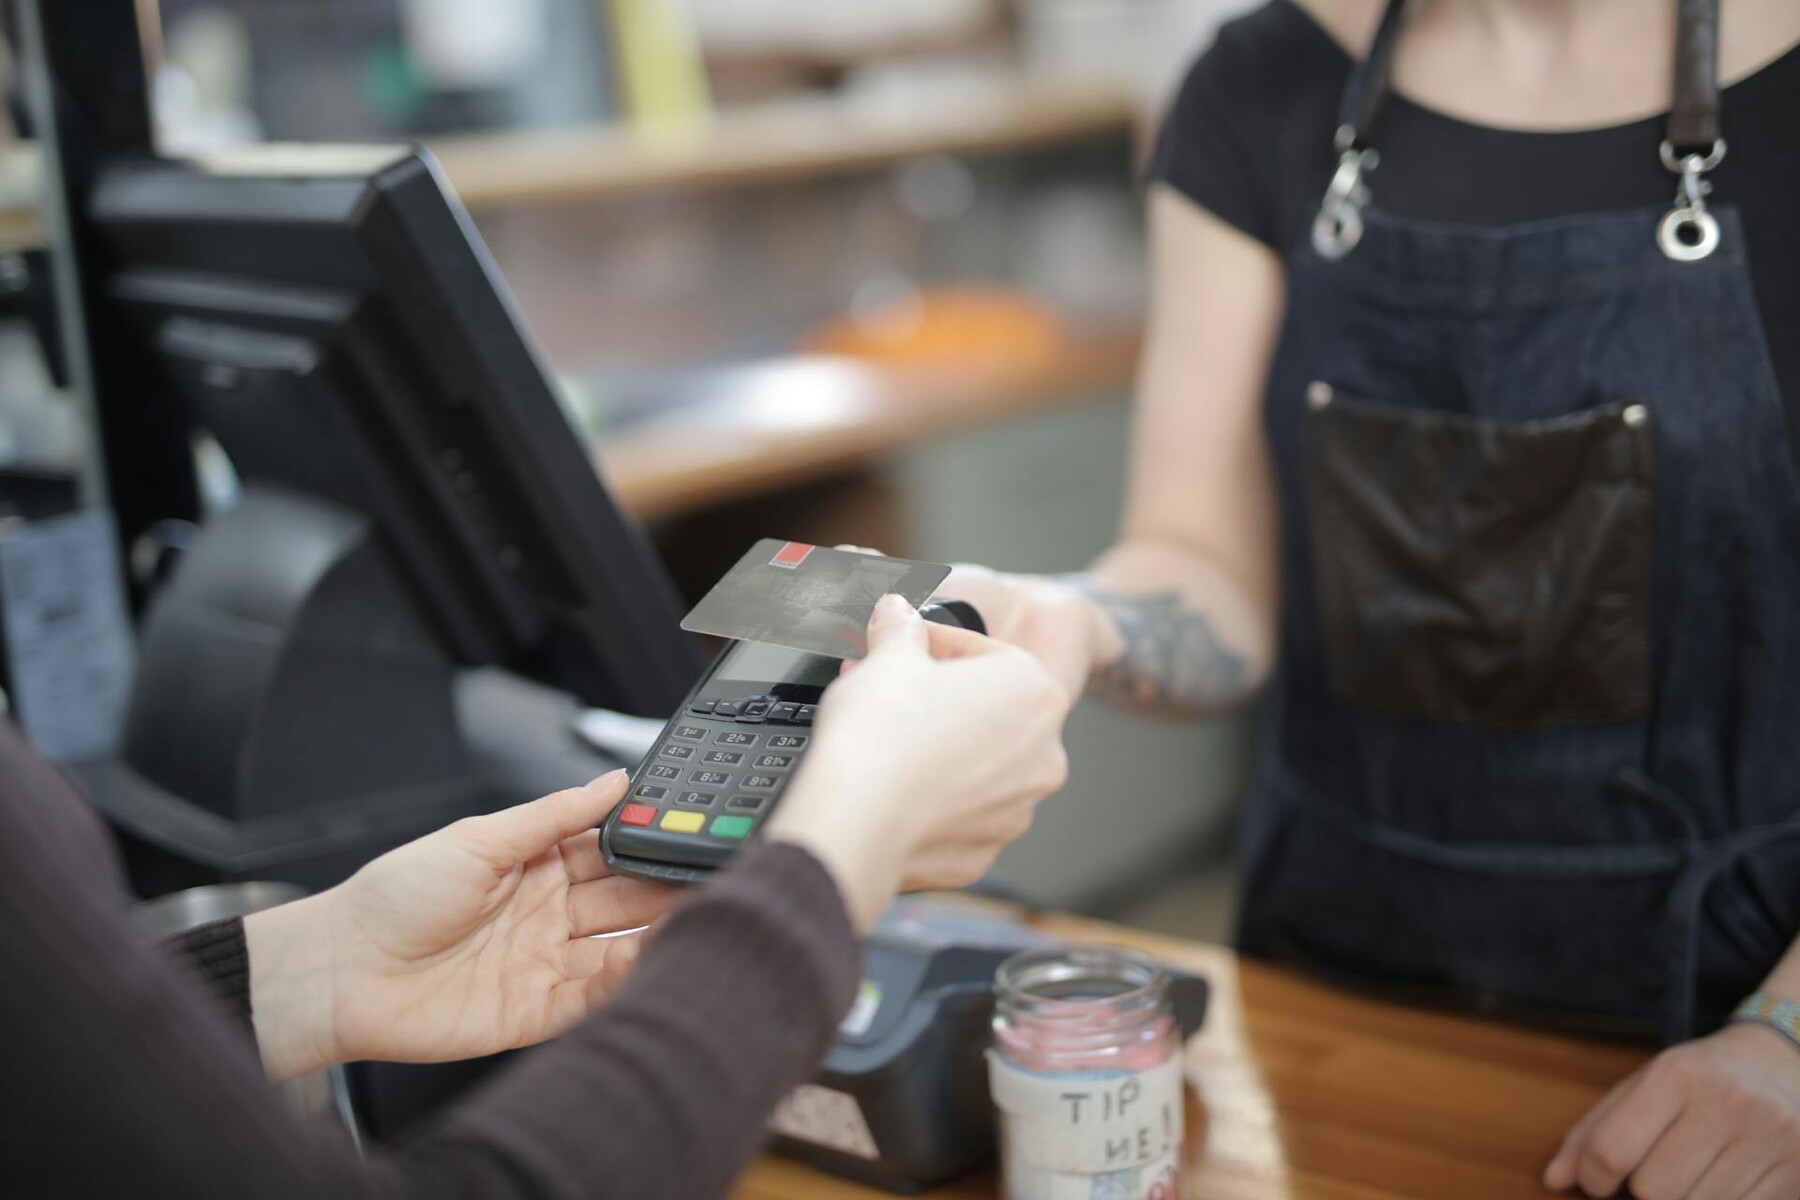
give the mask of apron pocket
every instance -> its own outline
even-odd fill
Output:
[[[1351,702],[1399,715],[1519,729],[1599,723],[1637,718],[1649,707],[1648,601],[1654,494],[1654,447],[1649,412],[1642,404],[1612,404],[1546,420],[1511,422],[1389,405],[1347,396],[1318,383],[1309,392],[1307,455],[1317,594],[1333,686]]]

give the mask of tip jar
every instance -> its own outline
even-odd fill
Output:
[[[989,1080],[1000,1127],[1003,1194],[1010,1200],[1176,1200],[1180,1193],[1181,1143],[1184,1125],[1181,1038],[1170,1000],[1168,975],[1154,959],[1133,950],[1111,947],[1055,947],[1025,951],[1007,960],[998,970]]]

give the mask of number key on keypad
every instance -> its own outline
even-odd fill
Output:
[[[674,729],[671,736],[685,740],[698,741],[704,740],[706,732],[704,727],[692,725],[682,725]]]
[[[743,758],[742,753],[733,751],[720,751],[716,750],[705,753],[702,760],[710,764],[729,765],[734,766],[740,764]]]
[[[669,744],[661,748],[659,752],[661,757],[678,760],[684,760],[692,758],[695,749],[689,745]]]
[[[741,786],[747,789],[772,789],[776,787],[779,781],[774,775],[754,774],[743,777]]]
[[[771,769],[784,769],[790,766],[793,761],[793,756],[789,755],[766,754],[759,756],[756,760],[755,765],[760,768]]]
[[[689,776],[689,782],[696,785],[711,786],[719,786],[725,784],[730,778],[729,773],[711,770],[693,771]]]
[[[680,773],[678,768],[665,764],[652,764],[645,773],[648,778],[667,780],[678,778]]]
[[[746,746],[755,745],[757,738],[757,734],[734,731],[726,731],[719,734],[717,739],[718,743],[723,745]]]
[[[710,793],[694,791],[690,791],[680,794],[679,803],[698,806],[711,806],[717,797],[715,793]]]
[[[771,750],[801,750],[807,742],[807,737],[802,735],[774,735],[769,738],[768,745]]]

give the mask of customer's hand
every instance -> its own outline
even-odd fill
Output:
[[[830,869],[859,928],[870,924],[896,891],[962,886],[980,877],[1004,846],[1028,829],[1036,802],[1065,783],[1068,769],[1060,734],[1073,698],[1032,655],[996,639],[923,621],[900,597],[888,596],[878,605],[869,627],[869,653],[826,691],[815,727],[815,740],[768,827],[767,838],[802,843]]]
[[[588,784],[489,815],[467,818],[373,860],[339,887],[247,920],[254,1017],[266,1070],[282,1079],[332,1062],[374,1059],[423,1062],[461,1059],[537,1043],[574,1024],[610,994],[636,957],[641,936],[593,937],[642,927],[663,913],[677,892],[607,874],[593,830],[623,796],[627,776],[620,770]]]
[[[1792,1200],[1800,1195],[1800,1053],[1772,1030],[1744,1023],[1669,1049],[1617,1086],[1574,1127],[1544,1174],[1544,1184],[1557,1191],[1578,1188],[1589,1197],[1612,1197],[1627,1185],[1636,1200]]]

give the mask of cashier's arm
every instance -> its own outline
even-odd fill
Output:
[[[1140,370],[1125,514],[1119,539],[1087,573],[1050,579],[1000,574],[981,568],[961,568],[943,591],[975,602],[995,634],[1048,656],[1046,631],[1082,625],[1081,653],[1072,661],[1048,663],[1067,682],[1131,707],[1176,714],[1216,712],[1246,699],[1261,684],[1272,657],[1277,576],[1275,507],[1261,413],[1268,362],[1284,306],[1284,276],[1277,255],[1164,185],[1156,185],[1149,200],[1152,287],[1148,331]]]
[[[1167,186],[1157,185],[1150,198],[1152,285],[1149,325],[1139,384],[1122,536],[1081,582],[1101,612],[1090,688],[1118,702],[1177,710],[1212,710],[1238,702],[1261,683],[1271,658],[1277,576],[1275,507],[1262,420],[1262,398],[1270,353],[1283,310],[1284,280],[1279,260],[1266,246],[1225,224]]]

